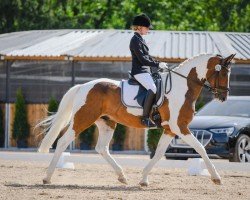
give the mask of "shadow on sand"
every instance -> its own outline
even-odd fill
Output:
[[[161,188],[154,188],[137,186],[128,186],[124,185],[120,186],[103,186],[85,185],[66,185],[52,184],[48,185],[40,184],[36,184],[32,185],[15,183],[6,183],[5,186],[8,187],[16,188],[33,189],[71,189],[92,190],[111,191],[140,191],[144,190],[153,191],[159,191],[163,189]]]

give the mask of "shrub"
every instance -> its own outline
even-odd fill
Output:
[[[49,101],[48,110],[48,111],[47,115],[49,116],[57,112],[59,104],[58,103],[54,97],[51,97]],[[58,136],[54,143],[53,142],[52,148],[55,149],[59,138],[61,136]]]
[[[85,130],[81,133],[80,132],[79,138],[81,143],[87,146],[88,146],[89,150],[91,147],[93,142],[94,136],[94,134],[96,126],[94,123],[93,125],[89,127],[89,128]]]
[[[161,136],[163,132],[163,129],[150,129],[149,131],[148,129],[148,134],[147,143],[148,147],[151,152],[155,152],[155,151],[157,147],[157,145]]]
[[[17,91],[16,95],[15,112],[13,128],[13,137],[17,142],[18,147],[26,147],[27,145],[27,139],[29,136],[29,125],[27,119],[27,113],[25,104],[25,100],[23,96],[21,88],[20,87]],[[23,145],[19,145],[19,142],[23,142]]]
[[[126,127],[123,125],[118,123],[114,132],[113,138],[114,140],[114,144],[122,145],[123,147],[124,143],[126,136]]]
[[[53,113],[57,112],[59,104],[58,103],[54,97],[51,97],[49,101],[48,110],[48,116],[52,115]]]
[[[195,106],[195,110],[197,111],[202,108],[205,104],[205,100],[204,102],[202,95],[201,97],[200,95],[197,101]]]

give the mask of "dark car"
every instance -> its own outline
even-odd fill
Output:
[[[216,100],[213,100],[203,107],[195,116],[189,127],[192,132],[204,146],[210,158],[227,158],[231,161],[238,162],[250,162],[250,96],[230,96],[227,101],[223,102],[223,103]],[[192,157],[199,157],[195,150],[181,140],[177,135],[173,140],[166,152],[166,158],[180,158],[184,159]]]

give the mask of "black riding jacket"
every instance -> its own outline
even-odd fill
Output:
[[[154,67],[158,68],[159,66],[159,61],[155,60],[152,56],[149,55],[149,49],[147,45],[144,40],[139,33],[135,32],[133,37],[131,38],[130,45],[130,49],[132,57],[132,67],[131,74],[134,75],[147,72],[150,72],[150,67]]]

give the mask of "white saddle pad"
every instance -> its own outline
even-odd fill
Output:
[[[128,84],[128,80],[122,80],[121,83],[121,100],[124,105],[124,106],[134,108],[142,108],[138,103],[136,99],[133,99],[137,96],[139,88],[139,85],[132,85]],[[161,98],[160,96],[159,101],[158,99],[157,106],[160,106],[162,104],[164,97],[164,89],[162,85]]]

